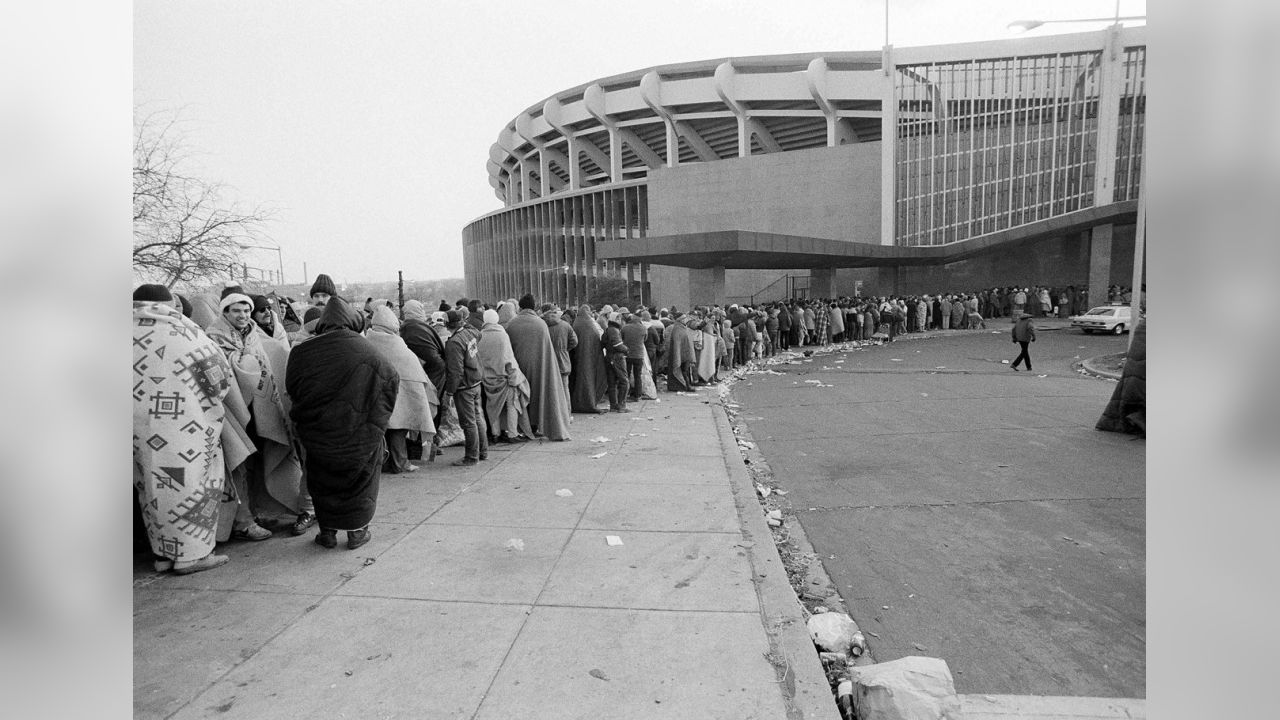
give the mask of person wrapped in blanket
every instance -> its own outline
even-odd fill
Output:
[[[365,323],[361,313],[336,296],[329,299],[315,328],[316,336],[294,347],[288,361],[286,389],[292,400],[291,417],[305,456],[307,485],[314,503],[319,529],[315,542],[325,548],[336,548],[338,530],[347,530],[348,549],[356,549],[371,540],[369,525],[375,511],[381,474],[386,454],[385,434],[390,423],[400,387],[400,377],[396,369],[362,333]]]
[[[252,319],[254,303],[249,296],[231,290],[220,301],[221,314],[207,329],[208,336],[217,343],[231,364],[235,384],[225,403],[232,437],[223,438],[236,502],[230,530],[230,539],[256,541],[269,539],[273,534],[259,522],[259,517],[268,524],[277,524],[281,515],[296,517],[310,514],[309,499],[302,484],[302,471],[298,450],[281,389],[284,378],[278,376],[282,355],[290,351],[279,341],[267,337]],[[263,339],[272,344],[269,350]]]
[[[228,557],[214,552],[225,474],[221,438],[224,422],[224,399],[232,385],[232,367],[215,342],[175,306],[172,294],[164,285],[142,285],[133,293],[133,482],[156,570],[187,574],[215,568],[228,562]]]

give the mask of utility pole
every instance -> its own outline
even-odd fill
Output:
[[[403,271],[398,271],[398,298],[399,318],[403,321],[404,292]]]

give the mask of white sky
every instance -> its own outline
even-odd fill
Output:
[[[180,111],[182,130],[204,176],[231,185],[232,197],[249,205],[266,203],[278,210],[267,232],[282,248],[285,279],[296,283],[325,271],[338,281],[391,280],[403,269],[406,279],[462,277],[461,229],[471,220],[502,207],[488,183],[485,164],[500,129],[518,113],[557,92],[602,77],[658,65],[720,57],[879,49],[885,38],[884,1],[658,0],[622,3],[586,0],[457,2],[392,0],[341,3],[331,0],[136,0],[134,7],[134,100],[147,110]],[[1007,38],[1012,20],[1110,17],[1115,14],[1115,0],[890,0],[890,42],[898,47]],[[1108,23],[1044,25],[1027,36],[1095,30]],[[276,252],[258,250],[246,257],[250,265],[275,269]],[[1145,15],[1146,0],[1121,0],[1120,15]]]

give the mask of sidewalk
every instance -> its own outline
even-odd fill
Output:
[[[233,561],[220,569],[183,577],[153,573],[147,564],[134,571],[134,709],[136,718],[590,718],[734,718],[838,720],[839,715],[719,397],[719,387],[632,404],[633,414],[575,415],[571,442],[490,446],[490,459],[473,468],[450,467],[461,447],[407,475],[383,475],[371,543],[355,551],[319,548],[308,535],[219,546]],[[1144,700],[965,695],[960,697],[968,720],[1145,717]],[[976,331],[933,331],[914,338]]]
[[[491,446],[489,460],[472,469],[449,467],[462,448],[449,448],[443,457],[411,474],[383,476],[372,542],[356,551],[320,549],[309,535],[220,546],[233,560],[223,568],[184,577],[156,574],[139,564],[134,575],[134,708],[138,718],[593,718],[839,718],[837,710],[715,392],[711,389],[632,405],[633,414],[574,415],[572,442]]]

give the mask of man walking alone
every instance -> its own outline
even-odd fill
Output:
[[[1037,340],[1031,314],[1021,313],[1012,330],[1012,341],[1020,345],[1021,351],[1011,366],[1017,372],[1019,364],[1025,361],[1027,370],[1032,371],[1032,365],[1028,349],[1029,343]]]

